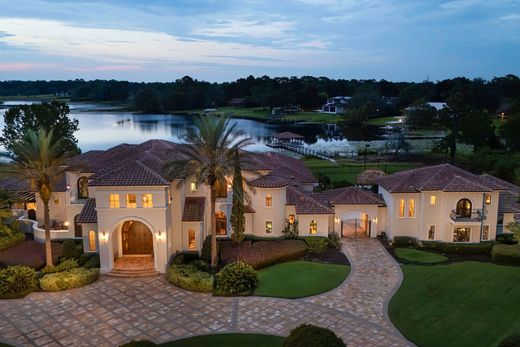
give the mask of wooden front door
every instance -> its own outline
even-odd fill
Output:
[[[152,234],[148,227],[142,223],[137,221],[128,221],[123,224],[122,229],[122,234],[123,254],[126,255],[137,254],[148,255],[153,253],[153,243]]]

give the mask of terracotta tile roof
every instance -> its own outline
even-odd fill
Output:
[[[81,211],[77,219],[77,223],[85,224],[86,223],[97,223],[97,219],[96,202],[94,198],[88,198]]]
[[[254,213],[256,212],[249,204],[245,204],[247,205],[244,205],[244,213]]]
[[[499,202],[498,213],[520,213],[520,204],[518,201],[518,195],[513,194],[509,191],[503,191],[499,193]]]
[[[169,186],[170,182],[156,172],[139,161],[133,160],[128,160],[125,164],[110,172],[106,173],[102,176],[94,175],[91,182],[88,184],[91,186]]]
[[[256,179],[248,181],[248,185],[252,187],[259,188],[279,188],[286,187],[290,184],[289,183],[288,181],[280,177],[269,174],[268,175],[262,176]]]
[[[332,209],[316,199],[308,192],[299,189],[295,187],[288,187],[286,194],[286,205],[291,205],[295,206],[296,213],[300,215],[317,214],[332,214],[334,213]]]
[[[403,171],[378,179],[377,183],[386,190],[393,193],[414,193],[424,191],[470,192],[487,192],[493,190],[500,190],[504,188],[484,177],[466,171],[450,164],[442,164],[433,166],[425,167]]]
[[[320,201],[325,204],[330,206],[339,205],[354,205],[352,204],[361,205],[359,204],[368,205],[374,205],[385,206],[385,201],[381,196],[370,191],[365,189],[354,187],[346,187],[326,191],[319,193],[315,193],[315,197]]]
[[[185,199],[183,212],[182,221],[203,221],[204,219],[205,201],[205,197],[186,197]]]

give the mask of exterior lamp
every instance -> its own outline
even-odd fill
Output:
[[[69,225],[69,221],[66,221],[62,224],[66,227],[70,226]]]
[[[157,240],[164,240],[165,238],[164,232],[163,234],[159,229],[157,235]]]
[[[373,218],[372,222],[375,224],[379,223],[378,222],[378,218]]]
[[[99,234],[100,240],[101,241],[102,241],[106,242],[108,239],[108,233],[107,235],[106,231],[102,231],[100,235]]]
[[[338,217],[336,217],[335,220],[336,223],[340,223],[340,218]]]
[[[68,183],[66,186],[66,190],[69,191],[70,191],[71,187]]]

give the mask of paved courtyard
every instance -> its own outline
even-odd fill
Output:
[[[389,321],[386,311],[387,303],[401,282],[401,270],[394,260],[377,241],[365,238],[344,240],[343,249],[352,264],[352,272],[345,282],[333,291],[309,298],[295,300],[255,297],[228,298],[188,292],[172,286],[162,277],[139,279],[120,279],[104,277],[94,284],[83,288],[57,293],[33,293],[23,299],[0,301],[0,340],[16,345],[43,346],[112,346],[136,339],[145,339],[157,342],[164,342],[195,335],[225,332],[257,332],[280,335],[287,335],[290,330],[301,323],[310,323],[330,328],[343,338],[349,346],[406,346],[411,344],[401,336]]]

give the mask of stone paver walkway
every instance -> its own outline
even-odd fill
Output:
[[[120,279],[104,277],[96,283],[86,287],[59,293],[33,293],[23,299],[0,301],[0,340],[17,345],[44,346],[113,346],[135,339],[145,339],[157,342],[164,342],[195,335],[224,332],[258,332],[270,334],[287,335],[290,330],[301,323],[310,323],[330,328],[343,338],[349,346],[407,346],[411,344],[399,334],[388,319],[386,312],[387,303],[401,282],[401,274],[399,266],[376,240],[366,239],[344,241],[343,249],[352,263],[352,272],[345,282],[333,291],[309,298],[295,300],[255,297],[228,298],[184,291],[171,285],[162,277],[135,279]]]

